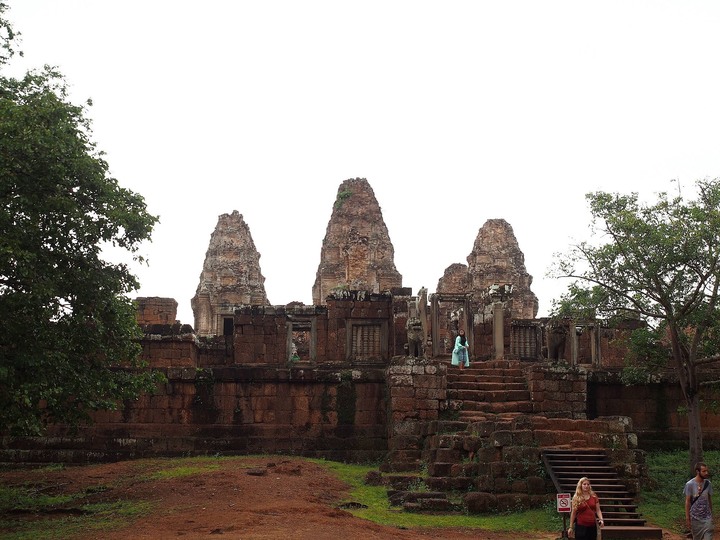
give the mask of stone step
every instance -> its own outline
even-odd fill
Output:
[[[381,472],[386,473],[416,472],[420,470],[423,464],[418,456],[418,459],[408,459],[406,460],[395,458],[391,460],[387,460],[380,465]]]
[[[498,383],[506,384],[519,383],[526,384],[526,379],[522,373],[516,375],[504,373],[486,373],[472,372],[468,369],[449,372],[446,377],[449,385],[462,382],[475,382]]]
[[[522,369],[523,364],[519,361],[499,360],[489,360],[485,361],[476,361],[471,364],[471,368],[476,369],[489,369],[493,370],[510,369]]]
[[[458,476],[451,477],[447,476],[439,476],[437,477],[429,477],[425,478],[425,482],[430,490],[444,492],[451,492],[456,491],[465,492],[474,489],[476,477]]]
[[[613,526],[643,526],[646,524],[646,520],[639,517],[633,518],[619,517],[615,515],[611,518],[607,516],[605,511],[603,509],[603,516],[606,521],[609,522],[612,520]],[[618,514],[616,513],[611,513],[612,514]]]
[[[457,461],[451,462],[443,462],[439,460],[428,464],[428,478],[439,478],[444,477],[448,478],[465,477],[469,478],[476,477],[479,465],[476,463],[458,463]]]
[[[469,427],[468,422],[464,421],[452,420],[438,420],[431,423],[430,429],[437,434],[450,433],[454,433],[466,431]]]
[[[520,416],[527,413],[519,412],[505,412],[495,413],[487,411],[474,411],[470,410],[462,411],[462,410],[458,412],[458,416],[462,421],[467,423],[471,427],[467,428],[472,431],[478,431],[479,427],[472,428],[475,426],[481,426],[488,422],[494,422],[493,418],[497,416],[503,416],[507,415]],[[493,432],[499,430],[508,430],[512,428],[509,420],[505,428],[501,425],[497,425],[497,428],[492,430]]]
[[[632,539],[636,540],[653,539],[663,539],[663,529],[656,527],[622,526],[604,526],[602,529],[602,536],[603,540],[619,540]]]
[[[460,382],[456,381],[448,384],[447,388],[455,390],[471,390],[490,391],[513,390],[528,390],[528,386],[525,381],[512,383],[503,383],[487,382],[483,380],[475,382],[466,381]]]
[[[459,418],[464,419],[468,418],[462,413],[467,412],[481,412],[502,413],[506,412],[525,413],[532,413],[534,407],[532,401],[518,401],[496,402],[486,402],[462,401],[462,408],[459,413]]]
[[[646,521],[638,514],[635,501],[619,478],[615,469],[609,465],[607,452],[594,449],[585,450],[577,449],[562,450],[558,449],[547,449],[542,452],[545,464],[558,492],[573,493],[579,477],[588,476],[593,479],[593,487],[600,499],[606,525],[603,529],[602,535],[604,539],[625,538],[656,538],[654,530],[645,526]]]
[[[611,466],[604,464],[583,464],[579,465],[574,463],[572,464],[554,465],[553,470],[558,474],[568,476],[577,475],[574,477],[578,478],[582,476],[589,476],[592,474],[593,478],[597,478],[595,475],[606,473],[604,474],[614,474],[615,470]]]
[[[422,484],[423,478],[419,475],[385,474],[382,478],[385,484],[396,490],[411,490],[411,486]]]
[[[580,462],[584,463],[589,462],[594,462],[598,460],[598,458],[608,460],[604,450],[592,449],[575,449],[553,448],[544,452],[548,459],[561,459],[567,462]]]
[[[446,493],[439,491],[423,491],[401,490],[388,490],[388,500],[392,506],[400,506],[407,502],[416,502],[423,499],[447,499]]]
[[[483,390],[453,389],[447,389],[447,398],[461,400],[465,402],[469,401],[488,402],[530,401],[530,393],[527,389],[517,390],[497,390],[489,391]]]

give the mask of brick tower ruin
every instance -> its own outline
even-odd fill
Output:
[[[526,270],[523,253],[520,249],[511,225],[503,219],[490,219],[480,228],[471,252],[467,258],[468,266],[457,262],[447,268],[437,287],[437,293],[472,294],[472,299],[484,304],[490,301],[487,297],[488,288],[493,285],[512,285],[513,289],[511,297],[506,301],[506,306],[513,318],[524,319],[532,319],[536,317],[539,307],[537,296],[529,289],[533,278]]]
[[[241,305],[269,305],[264,286],[265,279],[262,275],[259,262],[260,256],[253,241],[249,228],[237,210],[230,214],[222,214],[211,237],[196,293],[191,302],[196,332],[199,336],[231,335],[234,310]]]
[[[402,286],[402,277],[395,267],[394,258],[394,248],[390,240],[387,228],[383,219],[381,209],[370,185],[366,179],[357,178],[345,180],[340,185],[322,246],[320,260],[312,293],[314,305],[323,305],[328,295],[339,290],[362,290],[378,293]]]

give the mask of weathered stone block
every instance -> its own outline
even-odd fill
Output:
[[[441,462],[446,462],[450,463],[459,461],[461,458],[461,452],[457,450],[448,448],[438,448],[436,451],[436,459]]]
[[[413,398],[415,395],[415,391],[414,387],[410,386],[392,386],[390,389],[390,398]]]
[[[514,431],[513,434],[512,441],[514,445],[523,446],[529,446],[534,444],[534,439],[532,430],[523,430],[521,431]]]
[[[392,437],[388,442],[388,450],[402,450],[413,449],[418,450],[422,448],[422,439],[419,437],[400,436],[398,437]]]
[[[425,410],[418,411],[418,418],[424,421],[428,421],[437,420],[439,416],[439,411],[436,409],[429,409]]]
[[[508,431],[497,431],[491,435],[491,442],[494,446],[498,447],[502,447],[511,445],[513,439],[512,432]]]
[[[391,375],[389,379],[389,386],[413,386],[413,377],[409,375]]]
[[[510,488],[513,493],[521,493],[528,494],[528,485],[527,480],[512,480]]]
[[[529,476],[527,479],[528,494],[533,495],[540,495],[545,494],[546,490],[545,480],[541,477],[535,476]]]
[[[435,477],[447,477],[451,476],[451,472],[453,464],[451,463],[446,463],[434,462],[428,464],[428,475]]]
[[[494,447],[486,447],[484,448],[479,448],[476,452],[475,457],[480,464],[491,464],[495,462],[500,461],[502,453],[501,449]]]

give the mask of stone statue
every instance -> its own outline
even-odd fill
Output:
[[[422,325],[420,319],[416,317],[413,317],[408,319],[406,326],[407,330],[407,355],[416,358],[425,356],[424,346],[423,331]]]

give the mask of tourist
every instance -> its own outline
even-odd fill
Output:
[[[460,329],[457,337],[456,337],[452,355],[452,365],[459,366],[461,370],[470,365],[469,364],[468,345],[464,330]]]
[[[699,461],[695,466],[696,476],[688,481],[684,486],[686,524],[692,535],[693,540],[712,540],[713,536],[712,507],[712,487],[709,478],[710,474],[707,465]]]
[[[597,526],[603,527],[604,523],[603,518],[598,497],[592,489],[589,479],[585,476],[578,481],[576,491],[572,499],[571,506],[570,526],[568,531],[568,535],[577,539],[590,539],[595,540],[597,537]],[[573,530],[573,523],[575,526]]]

